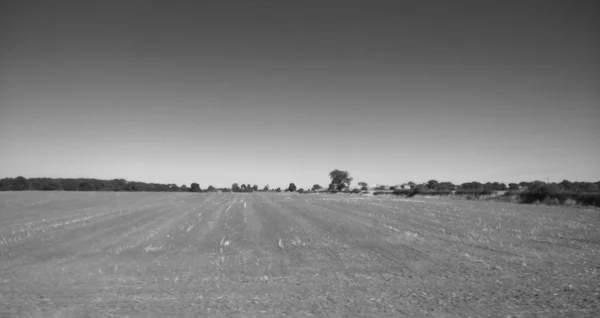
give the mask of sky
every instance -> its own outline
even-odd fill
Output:
[[[283,0],[195,1],[8,1],[0,3],[0,177],[122,178],[137,181],[223,187],[238,183],[285,187],[291,182],[303,188],[329,184],[328,174],[332,169],[347,170],[357,183],[388,184],[434,180],[458,183],[473,181],[600,181],[600,122],[599,11],[595,1],[377,1],[287,1]]]

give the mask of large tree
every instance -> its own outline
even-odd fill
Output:
[[[322,188],[319,184],[314,184],[312,188],[313,191],[316,191]]]
[[[292,192],[296,191],[296,189],[297,189],[295,184],[294,183],[290,183],[289,188],[288,186],[288,190]]]
[[[341,191],[349,187],[353,179],[353,177],[352,179],[347,171],[341,171],[337,169],[335,169],[329,173],[329,175],[331,179],[331,184],[339,191]]]
[[[238,184],[237,183],[233,183],[235,184],[232,184],[232,186],[231,190],[234,192],[239,192],[240,190],[240,188]]]
[[[201,192],[201,189],[198,183],[192,183],[191,186],[190,191],[193,192]]]
[[[427,188],[431,190],[433,190],[437,189],[438,183],[439,185],[438,181],[434,180],[429,180],[427,183]]]

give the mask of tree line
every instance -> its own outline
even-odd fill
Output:
[[[267,184],[260,191],[258,185],[242,184],[235,183],[229,188],[217,188],[210,186],[203,191],[198,183],[191,183],[189,187],[185,185],[149,183],[119,179],[104,180],[100,179],[82,178],[25,178],[20,176],[15,178],[8,178],[0,179],[0,191],[21,191],[26,190],[49,191],[133,191],[156,192],[212,192],[216,191],[235,192],[254,192],[259,191],[282,192],[312,192],[325,190],[319,184],[315,184],[309,189],[297,188],[293,182],[285,189],[277,188],[271,190]],[[399,194],[408,193],[433,193],[438,192],[481,193],[485,194],[491,191],[511,191],[536,190],[543,189],[547,192],[561,192],[586,193],[598,192],[600,188],[600,182],[575,182],[564,180],[558,183],[548,183],[537,180],[532,182],[508,183],[491,182],[483,183],[473,181],[456,185],[451,182],[439,182],[435,180],[430,180],[424,183],[408,182],[400,186],[376,186],[373,190],[378,191],[388,190],[395,191]],[[350,192],[350,187],[353,180],[348,171],[334,169],[328,174],[331,181],[325,191],[332,192]],[[370,190],[366,182],[358,182],[358,188],[353,189],[354,192],[366,191]]]
[[[160,192],[203,192],[198,183],[191,183],[190,186],[185,185],[153,183],[149,183],[134,181],[128,181],[124,179],[115,179],[107,180],[87,178],[25,178],[20,176],[15,178],[8,178],[0,179],[0,191],[23,191],[27,190],[48,191],[129,191]],[[210,185],[205,191],[216,191],[219,190]]]

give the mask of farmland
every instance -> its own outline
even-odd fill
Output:
[[[330,316],[457,317],[591,317],[600,314],[600,212],[595,209],[429,198],[366,197],[340,194],[214,193],[4,192],[0,194],[0,316],[63,317],[106,316],[163,317],[231,316],[235,317]]]

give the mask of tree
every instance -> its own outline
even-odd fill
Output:
[[[353,179],[353,177],[352,179],[347,171],[341,171],[337,169],[333,169],[329,174],[329,175],[331,179],[331,183],[338,191],[342,191],[344,189],[349,187]]]
[[[254,191],[258,191],[258,187],[256,184],[252,186],[252,190]]]
[[[312,188],[312,191],[316,191],[321,189],[322,187],[318,184],[314,184]]]
[[[560,184],[561,188],[564,190],[568,191],[572,190],[573,184],[573,183],[565,179]]]
[[[48,191],[60,190],[60,186],[54,181],[48,181],[47,183],[43,184],[43,190]]]
[[[546,183],[542,181],[536,180],[532,182],[531,182],[528,188],[529,189],[536,189],[541,187],[545,185],[546,185]]]
[[[427,189],[432,190],[438,189],[437,188],[437,187],[439,183],[435,180],[430,180],[428,181],[427,182]]]
[[[361,187],[366,187],[369,185],[365,182],[358,182],[358,185]]]
[[[268,190],[269,192],[269,185],[268,184],[264,186],[263,191],[267,192]]]
[[[508,188],[509,186],[509,190],[519,190],[519,185],[516,183],[509,183]]]
[[[288,186],[288,190],[292,192],[296,191],[296,189],[297,189],[295,184],[294,183],[290,183],[289,188]]]
[[[207,190],[211,192],[213,192],[217,190],[211,185],[210,184]]]
[[[190,191],[193,192],[201,192],[201,189],[198,183],[193,183],[192,182]]]
[[[437,187],[438,190],[447,191],[451,191],[455,189],[456,187],[453,183],[449,182],[442,182],[438,184]]]
[[[588,192],[595,192],[599,191],[599,188],[597,184],[593,183],[587,183],[586,188],[585,186],[585,191]]]
[[[32,181],[30,185],[33,190],[37,190],[38,191],[43,190],[43,187],[41,183],[37,181]]]
[[[81,182],[78,187],[79,191],[95,191],[96,189],[92,183],[88,182]]]
[[[28,190],[30,186],[28,180],[25,178],[21,176],[19,176],[13,180],[12,189],[14,191],[19,191]]]
[[[412,197],[419,194],[427,193],[427,188],[424,186],[419,185],[417,186],[409,192],[408,197]]]
[[[439,183],[437,182],[439,181],[433,180],[429,180],[427,183],[427,188],[431,190],[435,190],[437,187]]]
[[[463,190],[472,190],[483,189],[483,185],[481,183],[477,182],[467,182],[462,184],[461,183],[460,189]]]
[[[276,192],[281,192],[281,188],[279,186],[276,190]]]
[[[529,188],[531,184],[531,182],[527,182],[523,181],[518,184],[521,186],[527,188]]]

